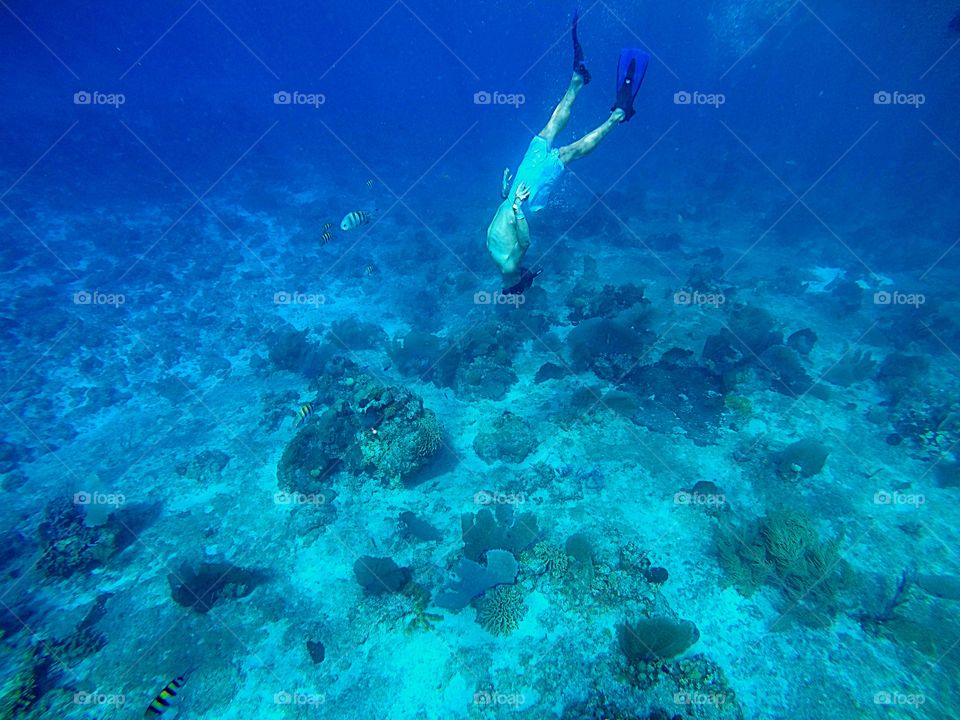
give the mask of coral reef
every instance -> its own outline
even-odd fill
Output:
[[[572,329],[567,337],[571,367],[577,371],[593,370],[601,379],[617,382],[641,361],[647,348],[653,342],[653,334],[644,328],[646,314],[642,309],[638,312],[630,310],[622,314],[615,319],[597,318],[586,320]]]
[[[176,463],[175,470],[178,475],[205,485],[218,481],[222,471],[229,461],[231,456],[219,450],[205,449],[196,454],[192,460]]]
[[[399,514],[399,520],[408,536],[424,542],[437,542],[442,541],[443,536],[440,531],[424,520],[418,517],[413,512],[405,511]]]
[[[489,592],[485,594],[478,610],[477,621],[485,629],[493,635],[508,635],[518,628],[520,622],[526,614],[527,608],[523,602],[524,598],[522,589],[515,585],[499,585]]]
[[[365,593],[371,595],[379,595],[399,592],[410,582],[412,575],[410,568],[400,567],[390,557],[383,557],[363,556],[356,560],[353,566],[353,571],[358,584],[363,588]]]
[[[11,720],[24,717],[46,691],[49,677],[53,664],[52,658],[38,646],[31,646],[23,651],[15,672],[5,680],[0,688],[0,718]]]
[[[287,328],[274,332],[268,337],[268,357],[271,363],[278,369],[300,374],[307,378],[312,378],[320,373],[332,353],[330,349],[308,340],[309,330],[298,331],[288,325]]]
[[[379,324],[362,321],[356,316],[332,322],[326,336],[327,341],[341,349],[350,352],[355,352],[360,350],[377,349],[384,347],[388,341],[388,336]]]
[[[384,387],[365,374],[344,378],[331,402],[331,407],[313,418],[301,428],[287,446],[278,466],[278,483],[282,490],[307,494],[325,493],[336,472],[344,471],[356,475],[365,470],[380,480],[399,483],[428,463],[442,445],[442,427],[434,412],[423,407],[422,399],[402,387]]]
[[[106,524],[90,527],[84,521],[81,505],[75,504],[67,497],[59,497],[48,503],[43,520],[38,527],[37,533],[42,554],[37,562],[37,569],[49,577],[67,578],[78,572],[85,572],[104,563],[117,551],[121,541],[122,528],[110,519]]]
[[[699,632],[694,623],[688,620],[675,621],[666,617],[640,618],[636,623],[624,622],[617,627],[618,646],[631,664],[660,662],[671,659],[683,653],[699,640]]]
[[[535,516],[531,513],[522,513],[517,515],[511,505],[497,504],[496,515],[488,508],[481,509],[475,516],[468,513],[461,515],[461,529],[464,546],[464,557],[479,562],[490,549],[507,550],[517,555],[537,541],[541,534]]]
[[[474,441],[473,446],[476,453],[484,462],[491,464],[499,461],[504,462],[521,463],[536,447],[538,442],[531,426],[525,419],[508,411],[504,411],[500,416],[495,419],[490,427],[479,432]]]
[[[568,318],[571,323],[576,325],[586,320],[597,318],[612,319],[622,312],[639,306],[650,306],[650,301],[644,297],[644,289],[631,283],[621,286],[605,285],[601,288],[590,282],[586,282],[581,278],[566,297],[565,304],[570,310]]]
[[[172,599],[179,605],[193,609],[196,613],[204,614],[221,601],[246,597],[258,586],[267,580],[266,574],[260,571],[242,568],[227,562],[202,562],[194,566],[188,563],[182,564],[178,573],[168,575]]]
[[[514,583],[518,570],[518,565],[512,553],[502,550],[490,550],[486,555],[486,567],[467,558],[461,558],[457,568],[457,579],[450,584],[446,592],[439,593],[433,602],[436,606],[446,609],[457,610],[465,607],[476,597],[484,593],[494,586]]]
[[[821,472],[826,462],[829,452],[823,444],[816,440],[809,438],[805,438],[790,445],[776,455],[777,471],[780,478],[787,480],[795,480],[813,477]]]
[[[772,511],[753,524],[738,528],[729,522],[723,522],[717,527],[716,539],[718,556],[728,583],[734,585],[742,595],[749,596],[765,583],[770,582],[778,588],[789,603],[800,605],[798,614],[808,611],[810,620],[819,623],[837,613],[837,594],[845,582],[846,564],[840,559],[839,552],[842,536],[828,541],[821,540],[809,516],[800,511]]]
[[[869,351],[858,350],[845,353],[837,362],[830,366],[824,374],[824,378],[833,384],[845,387],[867,380],[872,376],[876,368],[876,363],[872,358]]]
[[[922,356],[910,355],[902,353],[894,353],[887,356],[881,364],[877,373],[877,381],[885,390],[892,405],[896,405],[916,392],[917,387],[928,371],[929,361]]]
[[[564,548],[545,542],[538,542],[530,551],[523,553],[522,559],[529,564],[536,575],[548,575],[554,580],[561,580],[567,574],[570,564],[570,560]]]
[[[640,409],[633,416],[634,421],[655,432],[672,433],[678,426],[699,446],[713,443],[723,409],[723,387],[718,377],[704,368],[684,363],[660,360],[656,364],[635,367],[623,379],[623,389],[628,390],[636,399]]]
[[[813,349],[818,339],[816,334],[811,328],[804,328],[793,333],[788,337],[786,342],[787,346],[802,356],[808,356]]]

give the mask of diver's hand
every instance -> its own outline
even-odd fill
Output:
[[[513,179],[512,175],[509,168],[505,168],[503,172],[501,191],[501,195],[504,200],[508,197],[510,185]]]
[[[521,183],[518,187],[516,191],[513,206],[513,211],[518,212],[523,202],[529,199],[530,195],[530,188],[525,184]]]

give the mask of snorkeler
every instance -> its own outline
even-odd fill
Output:
[[[618,69],[617,96],[610,116],[602,125],[574,142],[559,148],[553,148],[554,139],[567,125],[573,104],[580,90],[592,80],[584,64],[584,55],[577,33],[578,13],[574,13],[572,28],[574,55],[574,71],[569,86],[546,126],[531,142],[512,182],[508,168],[504,171],[501,193],[503,199],[487,231],[487,249],[503,274],[504,294],[522,295],[541,271],[531,271],[519,265],[530,245],[530,230],[523,208],[525,202],[531,211],[537,212],[545,206],[550,189],[569,164],[590,154],[617,124],[629,121],[635,113],[633,104],[649,63],[649,55],[640,49],[625,49],[621,52]]]

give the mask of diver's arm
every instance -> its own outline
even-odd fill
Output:
[[[528,223],[522,209],[522,203],[529,198],[530,194],[529,190],[525,185],[521,184],[517,190],[512,208],[514,216],[518,242],[519,246],[525,251],[530,246],[530,232]]]

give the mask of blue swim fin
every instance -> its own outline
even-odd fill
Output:
[[[634,101],[642,83],[650,60],[650,55],[641,49],[627,48],[621,51],[618,67],[617,88],[617,95],[616,102],[612,109],[622,109],[625,114],[624,122],[629,121],[635,114]]]
[[[585,56],[581,45],[578,38],[578,31],[579,9],[578,7],[574,14],[572,25],[572,36],[574,51],[574,61],[573,66],[574,72],[580,75],[586,85],[590,83],[592,78],[585,65]]]

